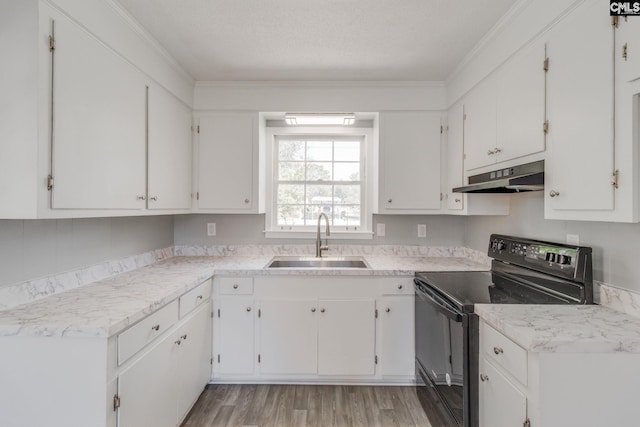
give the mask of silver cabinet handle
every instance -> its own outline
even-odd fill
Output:
[[[249,312],[253,309],[251,307],[247,307],[246,310],[248,312]]]
[[[502,152],[502,149],[496,147],[494,151],[494,154],[498,154]]]
[[[484,374],[480,374],[480,379],[482,382],[489,381],[489,377],[488,376]]]
[[[493,350],[496,355],[498,355],[504,353],[503,349],[499,347],[494,347]]]
[[[201,300],[203,299],[203,296],[202,295],[198,295],[196,298],[196,299]]]
[[[160,327],[160,326],[161,325],[157,324],[153,326],[152,325],[151,329],[157,331],[159,331]]]
[[[386,308],[385,312],[386,311],[388,314],[390,312],[390,308]]]
[[[487,153],[487,155],[494,155],[495,153],[495,151],[493,150],[488,150]]]
[[[233,287],[233,289],[238,289],[238,284],[234,284]]]
[[[398,289],[401,290],[403,289],[403,285],[401,283],[399,286],[398,284]]]
[[[322,307],[320,310],[321,313],[324,313],[325,311],[324,307],[323,309]]]
[[[247,204],[251,201],[247,198],[245,198],[244,201],[245,204]]]
[[[142,195],[141,196],[137,196],[136,199],[139,200],[146,200],[146,196]]]
[[[456,202],[454,203],[460,203],[461,199],[457,198],[453,200]]]
[[[550,197],[554,198],[560,195],[560,193],[559,192],[555,190],[551,190],[549,194]]]
[[[314,313],[316,312],[316,308],[315,307],[311,309],[311,312]]]
[[[388,201],[388,203],[392,203],[393,199],[389,198]]]
[[[187,334],[185,334],[181,336],[180,339],[182,340],[186,340],[187,338]]]
[[[180,345],[181,345],[181,340],[178,340],[174,342],[175,344]]]
[[[156,196],[150,197],[150,200],[153,201],[157,201],[158,199],[158,197]]]

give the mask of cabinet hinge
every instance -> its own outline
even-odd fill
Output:
[[[258,317],[261,318],[261,309],[258,309]]]
[[[615,189],[618,189],[619,187],[619,169],[618,171],[617,169],[613,171],[612,176],[612,180],[611,184],[613,185]]]
[[[543,124],[543,131],[545,135],[549,133],[549,121],[547,120],[545,120]]]
[[[611,24],[616,28],[618,28],[619,24],[619,16],[614,16],[612,17],[611,18]]]
[[[258,354],[258,363],[261,363],[261,356],[262,355]]]
[[[626,61],[627,61],[628,55],[628,45],[626,42],[622,47],[622,58]]]
[[[214,360],[212,356],[210,359],[210,365],[213,365],[213,362]]]
[[[221,358],[220,354],[217,355],[217,360],[218,364],[220,364]]]
[[[378,364],[378,356],[376,355],[375,354],[374,359],[375,364]]]
[[[115,394],[113,400],[113,410],[116,411],[121,406],[121,402],[120,397],[118,394]]]
[[[196,195],[196,199],[199,200],[199,192],[197,192]]]
[[[443,201],[444,195],[443,197],[443,193],[440,193],[440,201]]]
[[[440,134],[443,134],[444,130],[443,126],[441,124],[440,129]]]
[[[199,125],[195,126],[192,125],[191,127],[191,131],[199,134],[200,132],[200,127]]]
[[[543,68],[545,72],[548,72],[549,68],[549,58],[547,58],[549,57],[545,58],[543,65]]]
[[[47,180],[47,190],[50,191],[53,189],[54,185],[54,179],[52,175],[48,175]]]
[[[375,309],[375,317],[377,320],[378,316],[378,309]]]
[[[56,46],[56,41],[53,35],[50,35],[49,38],[49,49],[52,53],[55,50]]]
[[[523,427],[531,427],[531,423],[529,419],[527,418],[523,423]]]
[[[219,308],[218,310],[217,308],[217,313],[219,319],[221,314],[220,309]]]
[[[213,310],[210,314],[210,317],[213,318],[214,318],[214,314]]]

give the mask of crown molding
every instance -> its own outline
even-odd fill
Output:
[[[424,87],[445,88],[445,81],[195,81],[195,87],[292,87],[299,87],[303,88],[322,87],[328,88],[333,87],[371,87],[375,88],[394,87]]]

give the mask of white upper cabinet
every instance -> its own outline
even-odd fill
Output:
[[[191,110],[171,94],[159,86],[150,86],[148,96],[148,184],[147,205],[149,209],[180,209],[187,210],[191,209],[192,147],[192,117]]]
[[[198,149],[197,156],[198,169],[197,198],[196,205],[198,211],[226,213],[257,213],[258,182],[257,113],[222,113],[216,114],[199,115]]]
[[[464,100],[464,167],[467,171],[496,163],[496,114],[497,109],[496,102],[496,94],[497,84],[495,76],[492,74],[479,84],[474,87]]]
[[[52,209],[144,209],[145,186],[146,82],[141,73],[79,26],[62,17],[55,21],[55,49],[52,53],[53,69],[53,102],[52,173],[54,183],[52,193]]]
[[[440,208],[440,159],[441,113],[417,111],[415,112],[386,112],[380,114],[379,197],[379,212],[392,214],[415,213],[438,213]]]
[[[616,80],[623,82],[631,82],[640,79],[640,21],[633,17],[620,17],[616,34],[616,49],[615,53],[616,61],[616,72],[617,70]]]
[[[614,164],[614,66],[613,62],[614,30],[608,12],[608,2],[600,0],[590,0],[583,4],[551,30],[547,36],[547,55],[549,59],[549,69],[547,77],[547,115],[549,122],[548,147],[545,168],[545,219],[580,219],[580,214],[575,211],[613,211],[615,189],[612,183],[612,174],[616,168]]]

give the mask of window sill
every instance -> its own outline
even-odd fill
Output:
[[[315,240],[317,236],[317,232],[305,231],[273,231],[265,230],[264,232],[266,238],[293,239],[310,239]],[[369,240],[373,239],[374,233],[370,231],[347,232],[341,231],[331,231],[329,238],[329,240]],[[324,227],[321,230],[321,235],[323,239],[325,238]]]

